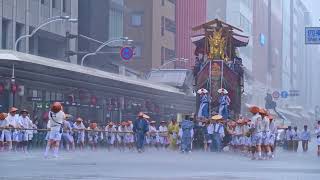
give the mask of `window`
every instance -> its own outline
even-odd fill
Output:
[[[45,99],[46,101],[50,101],[51,95],[50,97],[50,93],[51,92],[47,91],[45,93]]]
[[[56,99],[56,93],[55,92],[51,92],[51,99],[50,97],[51,101],[55,101]]]
[[[161,36],[164,36],[165,22],[164,18],[165,19],[162,15],[161,20]]]
[[[173,50],[166,48],[165,49],[165,60],[168,61],[174,58],[175,58],[176,55],[174,50]]]
[[[2,19],[2,49],[7,49],[8,47],[8,35],[9,21],[4,19]]]
[[[162,0],[161,3],[162,6],[166,5],[165,4],[165,0]]]
[[[162,47],[161,48],[161,65],[163,65],[165,60],[165,50],[164,49],[166,48]]]
[[[65,12],[66,12],[66,8],[67,4],[66,5],[66,0],[62,0],[62,11]]]
[[[175,33],[176,33],[176,26],[175,22],[167,18],[165,18],[165,29],[170,32]]]
[[[176,0],[167,0],[170,2],[174,4],[176,4]]]
[[[142,49],[141,45],[135,45],[134,51],[135,57],[141,57],[142,55]]]
[[[56,0],[52,0],[52,8],[56,8]]]
[[[242,0],[242,3],[246,5],[250,10],[251,8],[252,10],[253,6],[252,0]]]
[[[240,27],[242,27],[245,32],[250,33],[251,33],[251,31],[252,27],[250,26],[252,26],[248,19],[244,16],[241,14],[240,15]]]
[[[56,96],[56,100],[58,101],[62,101],[63,100],[63,96],[62,93],[57,93]]]
[[[176,54],[175,51],[164,47],[161,47],[161,65],[163,65],[166,61],[173,60],[171,59],[175,58]]]
[[[133,13],[131,16],[131,25],[134,26],[141,26],[142,24],[142,14],[140,13]]]

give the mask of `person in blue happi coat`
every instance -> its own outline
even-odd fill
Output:
[[[186,153],[191,152],[191,145],[194,131],[193,133],[193,130],[194,124],[192,120],[194,120],[189,116],[191,115],[186,115],[184,120],[181,123],[182,134],[181,143],[181,151],[182,153]]]
[[[144,145],[145,134],[149,131],[149,126],[146,119],[142,118],[144,117],[144,113],[140,112],[138,115],[138,117],[135,122],[134,120],[133,129],[134,134],[135,132],[136,140],[136,146],[139,153],[141,153],[143,151]]]
[[[200,94],[200,104],[198,114],[198,118],[209,118],[209,108],[210,98],[208,94],[208,91],[206,89],[202,88],[198,90],[197,93]]]
[[[217,92],[220,93],[219,102],[219,114],[225,119],[229,119],[229,110],[228,108],[231,102],[231,101],[228,95],[227,96],[228,92],[227,90],[222,88],[222,89],[217,90],[219,91]]]

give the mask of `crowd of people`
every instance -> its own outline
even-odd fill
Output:
[[[273,159],[275,154],[276,140],[278,133],[278,129],[274,123],[274,119],[265,109],[254,106],[248,110],[252,113],[252,117],[246,118],[241,117],[235,121],[226,119],[221,115],[217,114],[209,118],[196,119],[194,115],[186,115],[184,119],[180,123],[175,119],[168,121],[161,121],[159,126],[146,114],[141,112],[137,115],[137,119],[133,121],[109,122],[104,126],[92,122],[86,127],[83,119],[79,117],[72,122],[69,115],[64,113],[61,104],[57,102],[50,107],[49,118],[46,129],[37,129],[37,126],[30,120],[28,110],[22,110],[19,114],[17,108],[12,107],[8,114],[4,113],[0,113],[0,151],[18,151],[27,152],[29,144],[35,141],[36,134],[41,132],[46,134],[43,138],[47,143],[45,147],[44,157],[48,157],[51,149],[53,156],[57,157],[59,149],[63,148],[68,151],[83,150],[87,148],[95,150],[99,147],[109,150],[132,151],[136,150],[141,153],[147,149],[179,151],[183,153],[189,153],[193,150],[201,150],[209,152],[216,152],[227,151],[248,156],[252,159]],[[296,151],[300,140],[302,143],[303,151],[307,151],[312,132],[309,132],[306,125],[302,132],[298,132],[296,127],[291,129],[290,125],[287,129],[283,130],[282,135],[285,149],[292,151]],[[320,157],[320,120],[315,131],[317,137],[318,149],[318,154]]]

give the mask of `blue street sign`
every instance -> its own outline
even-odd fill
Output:
[[[127,61],[129,60],[133,57],[134,53],[133,49],[130,47],[123,47],[120,52],[120,54],[121,58]]]
[[[259,39],[260,41],[260,45],[263,46],[265,45],[265,40],[266,42],[265,37],[263,33],[260,33]]]
[[[288,91],[282,91],[281,94],[282,99],[283,98],[287,98],[289,95]]]
[[[305,44],[320,44],[320,27],[305,27]]]

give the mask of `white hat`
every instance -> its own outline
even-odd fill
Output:
[[[228,94],[228,91],[226,89],[222,88],[221,87],[218,91],[218,93]]]
[[[196,92],[199,94],[203,94],[204,93],[205,94],[209,92],[205,89],[203,88],[200,89]]]

